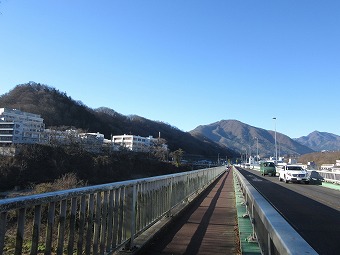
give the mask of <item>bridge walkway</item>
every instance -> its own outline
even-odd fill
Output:
[[[198,198],[194,201],[190,207],[173,220],[157,235],[137,252],[137,254],[147,255],[164,254],[170,255],[187,254],[212,254],[216,255],[221,254],[241,254],[239,246],[239,240],[237,222],[237,212],[235,202],[235,196],[232,171],[227,171]]]

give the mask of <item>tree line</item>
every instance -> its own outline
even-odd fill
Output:
[[[15,187],[24,188],[28,188],[40,183],[48,182],[52,182],[66,174],[71,173],[75,174],[80,181],[92,185],[141,178],[181,172],[191,170],[189,166],[185,165],[176,165],[170,162],[159,160],[156,155],[148,152],[117,151],[98,154],[91,153],[76,145],[66,147],[35,144],[33,145],[22,145],[18,146],[18,153],[14,156],[6,156],[0,155],[0,190],[3,191],[11,189]]]
[[[29,112],[41,115],[47,128],[65,127],[65,129],[72,128],[84,130],[86,132],[100,132],[108,139],[113,135],[132,134],[146,137],[150,136],[163,138],[167,141],[168,147],[171,151],[175,151],[180,148],[187,153],[195,155],[200,155],[202,159],[220,154],[232,158],[236,156],[235,152],[206,138],[198,138],[192,135],[188,132],[184,132],[169,124],[159,121],[153,121],[139,116],[133,115],[125,116],[105,107],[94,109],[87,107],[84,103],[74,100],[64,92],[62,92],[52,87],[38,83],[30,82],[30,83],[18,85],[12,90],[5,94],[0,96],[0,107],[5,107],[18,109],[22,111]]]

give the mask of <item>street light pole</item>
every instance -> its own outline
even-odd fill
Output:
[[[246,147],[245,149],[245,164],[247,164],[248,160],[248,152]]]
[[[256,136],[255,138],[257,141],[257,148],[256,161],[258,164],[258,138]]]
[[[275,130],[275,166],[277,163],[277,144],[276,129],[276,117],[273,117]]]

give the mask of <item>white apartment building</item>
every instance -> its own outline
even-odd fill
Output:
[[[322,164],[320,167],[321,170],[332,170],[334,168],[335,164]]]
[[[95,133],[81,133],[80,132],[79,137],[82,139],[87,141],[87,143],[99,144],[103,144],[104,140],[104,135],[99,133],[99,132]]]
[[[55,130],[45,129],[45,125],[40,115],[21,111],[16,109],[0,108],[0,146],[10,145],[12,144],[57,143],[66,145],[71,142],[80,143],[86,149],[92,151],[99,151],[105,141],[105,144],[111,143],[112,147],[118,150],[122,147],[132,151],[141,152],[146,152],[150,150],[150,147],[156,139],[151,136],[147,137],[143,137],[136,135],[121,135],[113,136],[111,141],[104,139],[104,135],[99,133],[79,133],[75,130],[59,131]]]
[[[78,143],[84,145],[84,144],[91,145],[103,145],[104,141],[104,134],[100,134],[99,132],[95,133],[79,133],[77,130],[69,129],[65,131],[53,130],[49,129],[45,129],[44,133],[45,140],[40,141],[43,143],[53,143],[57,144],[66,145],[72,143]]]
[[[90,152],[99,153],[102,149],[104,142],[104,135],[98,132],[96,133],[79,133],[78,136],[81,142],[81,144],[84,148],[86,150]]]
[[[39,143],[42,136],[45,128],[45,124],[43,122],[43,118],[40,117],[40,115],[21,111],[16,109],[0,108],[0,145],[6,145],[22,143],[27,144]]]
[[[132,151],[142,152],[143,151],[149,151],[150,147],[152,144],[152,142],[156,140],[156,139],[151,136],[147,137],[143,137],[135,135],[127,135],[126,134],[122,135],[112,136],[112,144],[120,146],[126,148]]]

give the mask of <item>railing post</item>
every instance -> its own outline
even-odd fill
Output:
[[[86,210],[86,199],[85,195],[82,195],[80,201],[79,221],[78,235],[77,246],[77,254],[80,255],[84,252],[82,252],[83,248],[83,242],[84,238],[83,236],[85,224]]]
[[[132,250],[134,246],[134,238],[136,231],[135,227],[136,225],[136,207],[137,195],[137,191],[136,182],[133,186],[132,206],[131,218],[131,222],[130,231],[131,232],[130,245],[129,249]]]
[[[109,195],[109,204],[107,225],[107,229],[108,233],[107,234],[106,247],[106,251],[107,253],[111,251],[112,246],[113,232],[113,222],[114,204],[114,191],[112,190],[110,190]]]
[[[0,215],[0,254],[3,254],[4,247],[4,243],[6,230],[6,224],[7,212],[1,212]]]
[[[169,217],[171,216],[172,200],[172,195],[173,181],[174,177],[171,177],[170,179],[168,192],[169,192],[167,197],[168,199],[168,212],[167,216]]]
[[[16,238],[15,253],[15,255],[16,255],[22,254],[22,249],[24,237],[24,231],[25,217],[26,209],[24,208],[22,208],[18,210],[18,222]]]
[[[67,253],[68,255],[72,255],[73,254],[73,250],[75,237],[76,217],[77,209],[77,197],[73,197],[71,200],[71,207],[69,223],[69,235],[68,242]]]
[[[34,209],[34,220],[32,238],[32,243],[31,250],[30,254],[37,254],[39,241],[40,234],[41,218],[41,205],[36,205]],[[0,253],[1,255],[1,251],[0,249]]]
[[[55,202],[50,202],[49,205],[48,211],[47,226],[45,242],[45,250],[44,254],[47,255],[51,254],[53,238],[53,231],[55,212]]]
[[[99,248],[100,254],[104,254],[105,250],[106,239],[107,233],[107,224],[108,200],[108,191],[104,191],[103,196],[104,196],[103,198],[101,215],[102,221],[101,219],[100,242]]]
[[[85,246],[85,254],[89,254],[91,253],[92,243],[93,230],[94,220],[94,214],[95,198],[94,193],[92,193],[89,195],[88,208],[88,214],[86,222],[87,222],[87,226]],[[71,255],[74,253],[69,253],[69,255]],[[77,204],[73,205],[76,206],[76,205]],[[70,251],[72,251],[71,249]],[[85,232],[84,233],[85,235]]]
[[[267,233],[268,238],[267,243],[268,241],[268,246],[267,249],[268,247],[267,253],[268,251],[268,255],[271,255],[272,253],[272,241],[269,233]]]
[[[63,253],[65,233],[66,219],[67,200],[65,199],[61,201],[60,206],[59,223],[58,232],[58,236],[57,253],[58,255],[62,255]]]

